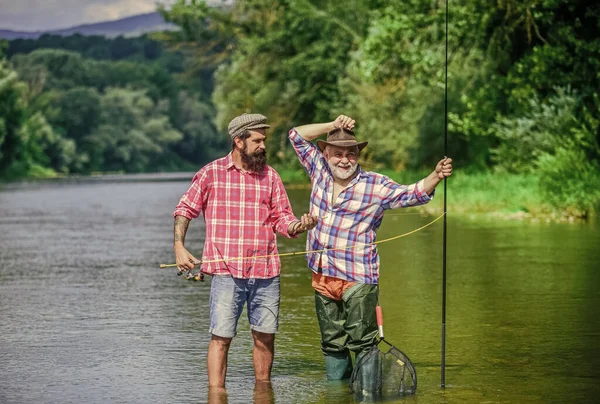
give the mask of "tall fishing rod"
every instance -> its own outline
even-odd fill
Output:
[[[446,291],[447,273],[446,262],[447,240],[447,178],[444,176],[444,194],[443,237],[443,262],[442,269],[443,273],[442,288],[442,325],[441,358],[441,388],[445,389],[445,342],[446,337],[445,333],[446,323]],[[444,156],[447,157],[448,153],[448,23],[449,17],[448,4],[448,0],[445,3],[445,63],[444,110]]]

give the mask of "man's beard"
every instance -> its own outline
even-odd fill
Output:
[[[334,177],[341,180],[345,180],[353,176],[355,173],[357,169],[358,165],[357,163],[351,164],[350,168],[347,170],[343,170],[334,165],[330,162],[328,162],[328,164],[332,173]]]
[[[266,150],[258,150],[253,153],[249,154],[246,152],[247,148],[246,142],[240,152],[242,162],[246,165],[249,171],[256,172],[262,172],[266,165],[267,157]]]

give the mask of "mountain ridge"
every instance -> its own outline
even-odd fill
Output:
[[[163,17],[159,12],[151,12],[109,21],[104,21],[96,23],[85,24],[59,29],[40,31],[19,31],[3,29],[0,28],[0,38],[7,40],[20,39],[36,39],[45,34],[65,36],[76,34],[87,36],[98,35],[107,37],[128,36],[137,36],[151,32],[167,30],[176,30],[178,27],[173,24],[166,22]]]

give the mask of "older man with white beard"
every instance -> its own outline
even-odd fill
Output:
[[[332,380],[348,379],[352,370],[350,351],[354,352],[358,361],[364,349],[372,345],[377,335],[376,313],[375,309],[378,300],[379,256],[375,245],[376,233],[381,224],[385,210],[422,205],[430,201],[437,185],[452,173],[452,161],[449,157],[441,160],[431,174],[417,183],[407,186],[396,183],[386,176],[377,173],[364,171],[358,163],[360,152],[366,147],[368,142],[357,142],[353,130],[355,121],[347,116],[341,115],[331,122],[306,125],[294,128],[289,133],[289,138],[301,163],[311,178],[312,189],[310,203],[310,215],[321,218],[316,227],[308,232],[307,250],[320,252],[307,254],[308,265],[312,272],[312,285],[315,290],[315,304],[322,340],[322,351],[325,356],[327,379]],[[327,132],[326,141],[318,140],[316,146],[310,142]]]

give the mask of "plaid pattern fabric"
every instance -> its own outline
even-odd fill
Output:
[[[265,279],[277,276],[280,272],[280,261],[278,257],[253,258],[257,256],[277,254],[277,249],[275,232],[289,238],[287,230],[290,223],[297,220],[293,215],[290,203],[280,178],[276,171],[268,165],[261,174],[240,170],[234,164],[230,153],[225,157],[214,161],[205,166],[196,173],[188,190],[182,197],[174,212],[174,216],[184,216],[191,220],[203,213],[206,226],[206,232],[202,260],[206,261],[236,258],[244,259],[202,264],[202,272],[212,275],[230,274],[234,277],[246,279],[250,278]]]
[[[432,198],[424,190],[424,180],[408,186],[396,183],[386,176],[372,172],[366,172],[359,167],[356,175],[349,184],[331,204],[334,180],[326,160],[316,146],[302,138],[294,128],[289,133],[289,138],[301,163],[311,178],[310,214],[320,218],[316,227],[307,234],[307,250],[316,250],[329,249],[324,252],[307,254],[309,269],[324,275],[367,284],[377,284],[379,276],[379,256],[375,245],[363,245],[376,242],[376,233],[382,222],[385,210],[406,207],[417,206],[429,202]],[[336,248],[344,248],[357,245],[359,247],[342,250],[328,250]]]

